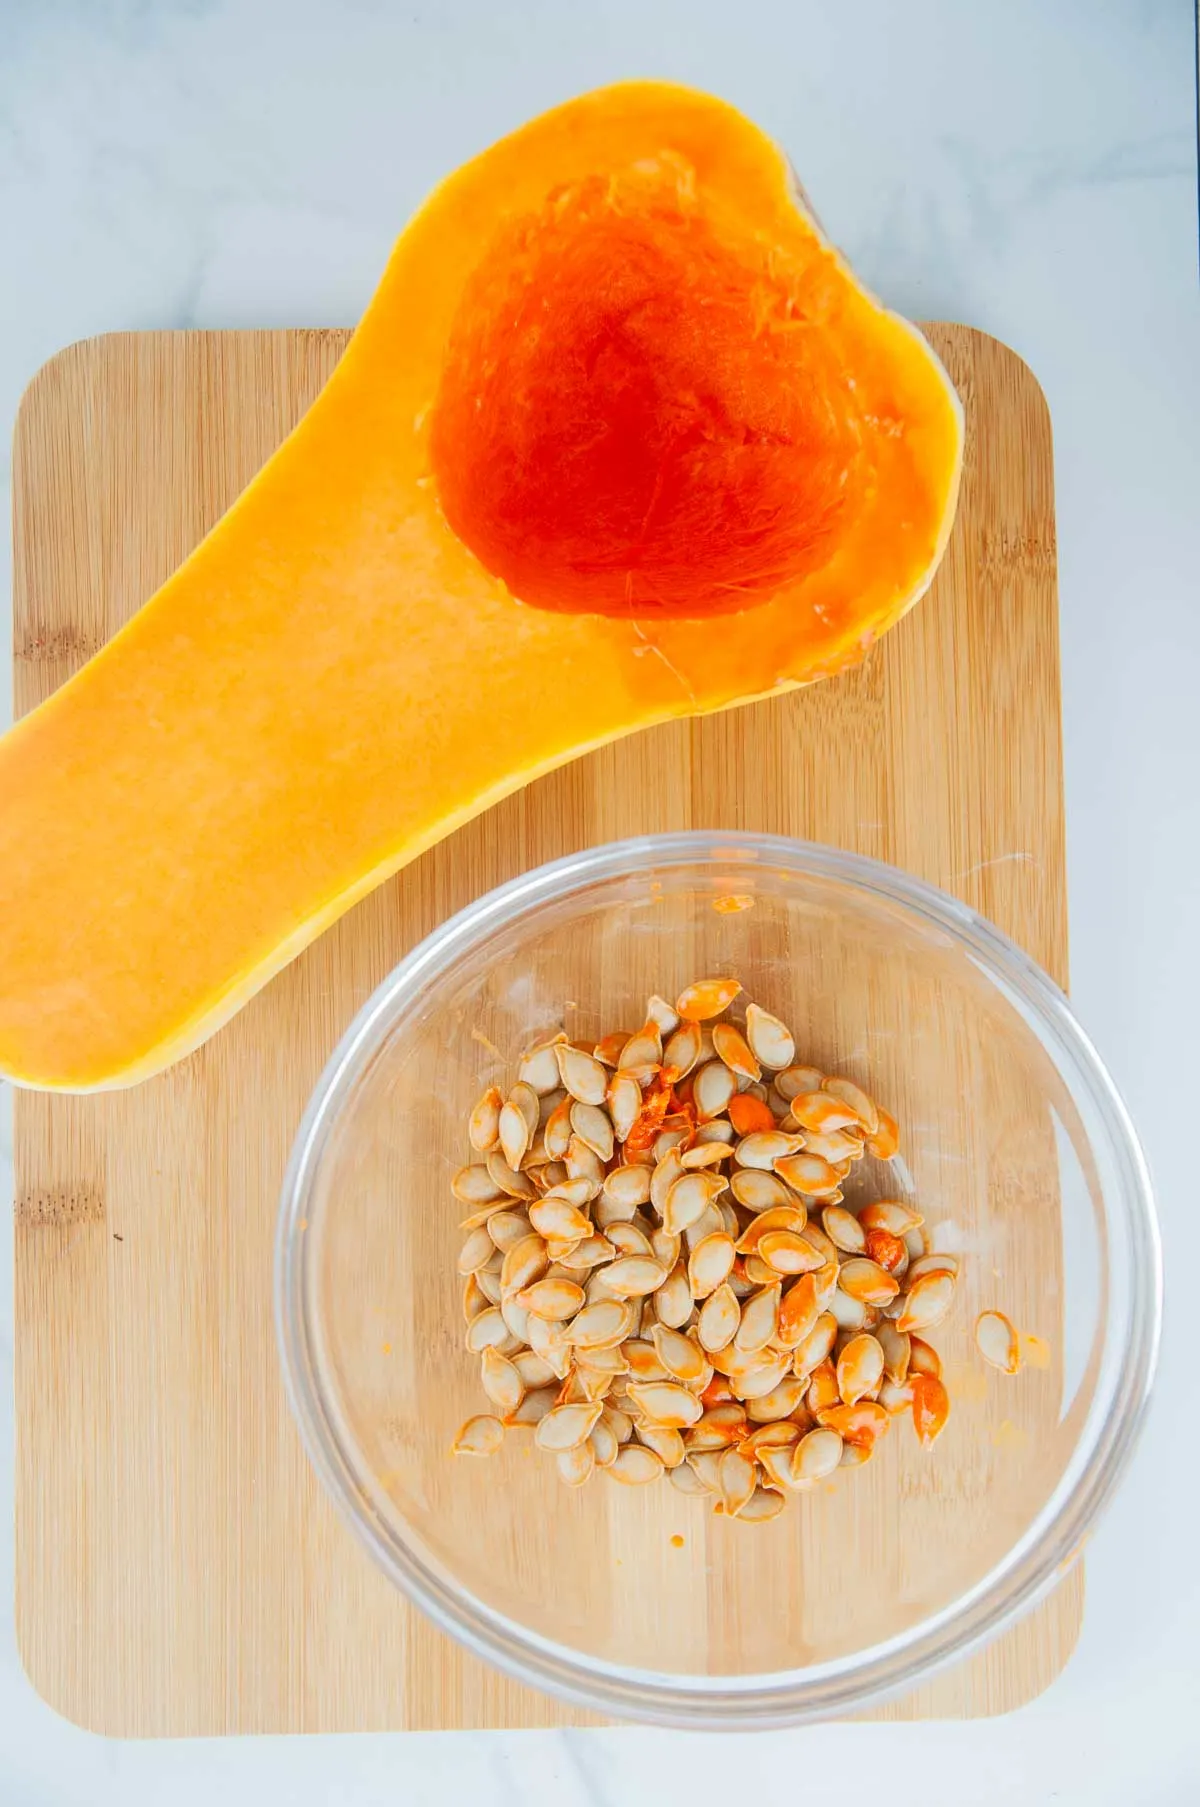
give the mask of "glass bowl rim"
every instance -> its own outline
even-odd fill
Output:
[[[972,907],[895,867],[825,845],[765,834],[691,830],[612,841],[542,865],[491,890],[438,926],[382,980],[344,1032],[317,1082],[297,1132],[282,1187],[275,1244],[275,1320],[285,1391],[310,1461],[346,1523],[392,1582],[444,1632],[509,1675],[580,1707],[623,1719],[686,1729],[768,1729],[862,1710],[980,1648],[1046,1596],[1071,1566],[1129,1463],[1143,1422],[1157,1361],[1162,1305],[1161,1249],[1149,1170],[1127,1111],[1111,1078],[1060,988],[1024,951]],[[1059,1071],[1090,1103],[1119,1182],[1105,1204],[1107,1229],[1121,1231],[1126,1246],[1107,1266],[1108,1298],[1096,1389],[1075,1447],[1052,1493],[1004,1558],[955,1601],[885,1642],[806,1668],[745,1675],[678,1675],[610,1663],[544,1637],[479,1601],[389,1532],[371,1498],[374,1482],[321,1379],[308,1312],[307,1226],[315,1177],[345,1102],[375,1053],[417,999],[482,937],[594,883],[651,868],[676,868],[723,859],[832,879],[899,906],[948,934],[1021,1011]]]

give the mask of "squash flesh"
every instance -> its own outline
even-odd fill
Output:
[[[960,452],[957,401],[920,337],[865,296],[798,206],[780,153],[731,108],[682,90],[638,83],[573,102],[504,141],[444,183],[401,237],[376,296],[335,374],[308,415],[213,532],[112,643],[0,743],[0,1069],[20,1083],[75,1090],[133,1083],[197,1045],[307,942],[375,883],[501,796],[591,747],[650,724],[751,699],[851,664],[925,587],[949,531]],[[754,507],[764,509],[798,470],[776,430],[786,408],[827,427],[802,528],[758,561],[754,606],[712,622],[755,545],[729,531],[700,560],[686,532],[659,537],[635,611],[579,613],[627,591],[629,529],[641,492],[615,487],[626,525],[622,556],[606,561],[607,531],[576,556],[581,590],[559,584],[564,537],[579,547],[590,527],[579,502],[558,542],[552,497],[522,499],[517,548],[543,579],[526,607],[504,581],[513,536],[486,540],[477,445],[449,430],[462,403],[445,350],[457,331],[487,340],[488,320],[463,305],[485,248],[544,211],[554,190],[585,191],[600,178],[627,194],[641,167],[695,195],[696,221],[746,278],[738,293],[743,311],[768,252],[819,285],[827,311],[810,390],[827,398],[852,371],[859,416],[900,425],[856,448],[854,505],[839,501],[827,535],[829,473],[845,459],[846,422],[770,392],[780,333],[743,346],[733,323],[691,367],[746,403],[728,419],[759,424],[768,441]],[[719,437],[699,490],[708,513],[742,505],[721,477],[729,441]],[[685,351],[670,342],[654,396],[669,403]],[[697,514],[681,488],[675,525]]]
[[[614,614],[693,616],[754,607],[822,568],[842,519],[861,507],[865,465],[858,409],[827,329],[839,286],[830,253],[812,238],[807,259],[714,226],[701,210],[689,169],[661,159],[555,192],[538,215],[517,219],[489,246],[460,303],[433,423],[433,466],[441,505],[454,532],[525,602],[551,608]]]

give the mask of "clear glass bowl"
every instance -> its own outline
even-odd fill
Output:
[[[277,1322],[287,1389],[312,1461],[345,1517],[382,1569],[451,1636],[524,1681],[607,1714],[693,1728],[779,1725],[858,1709],[982,1643],[1048,1591],[1074,1557],[1127,1462],[1152,1379],[1160,1314],[1159,1249],[1149,1177],[1123,1104],[1060,991],[1025,955],[967,907],[894,869],[818,846],[765,837],[690,833],[619,842],[547,866],[492,892],[437,930],[378,988],[329,1061],[298,1133],[283,1193],[277,1240]],[[489,1460],[453,1459],[449,1447],[462,1420],[485,1407],[476,1360],[465,1352],[456,1259],[462,1240],[449,1176],[469,1156],[464,1120],[484,1085],[512,1078],[519,1050],[562,1024],[574,1038],[640,1025],[650,991],[672,997],[693,977],[728,972],[795,1029],[798,1058],[857,1078],[899,1117],[903,1139],[898,1161],[854,1169],[853,1195],[915,1197],[938,1246],[960,1252],[963,1272],[953,1316],[936,1331],[954,1410],[932,1452],[899,1421],[868,1467],[843,1472],[763,1526],[726,1522],[667,1484],[625,1489],[600,1476],[571,1491],[521,1432]],[[1038,1339],[1020,1376],[986,1369],[972,1343],[975,1314],[995,1306]]]

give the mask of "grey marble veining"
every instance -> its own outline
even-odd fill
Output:
[[[846,0],[594,0],[586,9],[548,0],[40,0],[0,0],[0,411],[10,424],[22,388],[44,359],[70,340],[112,328],[348,324],[359,314],[405,217],[439,176],[519,120],[575,91],[628,74],[664,74],[723,92],[785,143],[830,233],[887,301],[917,317],[961,318],[1005,338],[1030,361],[1055,420],[1074,996],[1137,1115],[1160,1186],[1169,1272],[1192,1255],[1193,1178],[1179,1129],[1193,1117],[1200,891],[1200,716],[1194,695],[1200,662],[1200,312],[1198,308],[1192,14],[1188,0]],[[961,1725],[837,1726],[746,1740],[678,1738],[641,1730],[112,1744],[71,1728],[38,1700],[23,1676],[13,1638],[11,1512],[0,1519],[0,1801],[18,1807],[149,1802],[434,1803],[567,1807],[817,1799],[865,1779],[894,1803],[1181,1803],[1200,1800],[1200,1570],[1189,1557],[1198,1484],[1189,1303],[1182,1295],[1168,1321],[1160,1399],[1133,1476],[1089,1552],[1087,1616],[1079,1652],[1047,1696],[1009,1721]],[[13,1497],[11,1244],[0,1237],[0,1498]],[[8,1110],[0,1130],[0,1195],[12,1196]],[[0,483],[9,484],[8,431],[0,435]]]

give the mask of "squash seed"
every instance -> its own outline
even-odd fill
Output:
[[[759,1236],[754,1253],[770,1268],[780,1275],[792,1276],[814,1271],[824,1265],[821,1256],[804,1237],[792,1231],[775,1229]]]
[[[620,1071],[635,1072],[644,1067],[657,1068],[663,1059],[662,1036],[657,1024],[649,1020],[643,1028],[629,1039],[622,1051],[618,1066]]]
[[[781,1096],[790,1104],[795,1098],[821,1090],[823,1079],[820,1069],[801,1065],[790,1067],[776,1074],[774,1084]]]
[[[876,1328],[874,1334],[883,1352],[885,1374],[892,1383],[902,1385],[907,1378],[911,1359],[911,1340],[908,1334],[897,1329],[894,1323],[884,1319]]]
[[[791,1367],[791,1359],[789,1354],[777,1355],[771,1350],[765,1349],[757,1353],[757,1361],[753,1367],[733,1379],[731,1383],[739,1400],[743,1402],[748,1402],[762,1398],[773,1392],[788,1375]]]
[[[821,1088],[842,1101],[855,1111],[867,1134],[874,1135],[879,1127],[879,1111],[874,1101],[860,1088],[850,1080],[830,1075],[821,1082]]]
[[[530,1143],[531,1133],[526,1117],[516,1103],[510,1098],[502,1107],[499,1119],[499,1133],[500,1147],[506,1162],[511,1169],[518,1170]]]
[[[561,1450],[556,1457],[556,1464],[560,1478],[568,1485],[575,1487],[582,1486],[590,1477],[595,1466],[595,1453],[590,1441],[585,1441],[570,1448]]]
[[[534,1317],[553,1322],[559,1322],[571,1318],[584,1304],[584,1290],[574,1282],[562,1279],[545,1278],[528,1286],[517,1294],[517,1303],[521,1305]]]
[[[899,1286],[895,1278],[876,1263],[864,1257],[854,1257],[842,1264],[838,1280],[839,1289],[851,1298],[865,1305],[885,1305],[898,1294]],[[906,1329],[911,1326],[901,1323],[900,1328]]]
[[[571,1111],[574,1102],[568,1094],[555,1106],[543,1127],[543,1141],[546,1152],[552,1160],[563,1161],[567,1155],[572,1135]]]
[[[977,1318],[974,1329],[976,1344],[986,1361],[1001,1372],[1011,1376],[1018,1372],[1021,1364],[1019,1337],[1007,1315],[995,1310],[982,1312]]]
[[[621,1347],[621,1352],[626,1362],[628,1373],[640,1382],[669,1382],[673,1377],[661,1360],[657,1349],[653,1342],[638,1337],[625,1342]]]
[[[762,1068],[745,1037],[732,1023],[721,1022],[714,1025],[712,1032],[713,1044],[719,1060],[735,1074],[757,1082],[761,1077]]]
[[[702,1033],[697,1023],[681,1023],[665,1044],[662,1057],[663,1079],[674,1086],[691,1072],[699,1059],[702,1046]]]
[[[637,1081],[628,1074],[617,1072],[608,1088],[607,1101],[612,1130],[616,1140],[623,1143],[628,1139],[636,1123],[642,1107],[642,1093]],[[604,1158],[611,1159],[611,1152]],[[577,1107],[591,1109],[596,1107]]]
[[[655,1024],[661,1035],[666,1036],[673,1032],[679,1025],[679,1015],[668,1001],[657,994],[652,994],[648,1000],[646,1013],[647,1021]]]
[[[519,1406],[507,1421],[509,1425],[533,1428],[558,1404],[558,1384],[553,1384],[526,1392]]]
[[[473,1272],[466,1277],[463,1292],[463,1315],[469,1326],[487,1308],[490,1303],[480,1284],[477,1272]]]
[[[604,1471],[609,1477],[626,1485],[644,1485],[659,1479],[665,1471],[661,1458],[651,1449],[643,1444],[630,1442],[621,1446],[615,1459]]]
[[[518,1374],[525,1389],[534,1390],[546,1387],[555,1379],[554,1371],[545,1360],[531,1349],[525,1348],[512,1356],[511,1361]]]
[[[726,1219],[721,1209],[720,1200],[715,1199],[709,1203],[695,1220],[687,1225],[683,1233],[683,1240],[689,1252],[696,1247],[709,1236],[723,1232],[728,1233]]]
[[[495,1252],[495,1247],[485,1225],[479,1225],[468,1234],[458,1257],[458,1272],[464,1276],[474,1273],[485,1266]]]
[[[657,1455],[667,1471],[671,1471],[682,1465],[685,1459],[685,1447],[679,1429],[651,1422],[640,1422],[636,1428],[636,1435],[640,1443]]]
[[[483,1093],[472,1110],[468,1122],[468,1136],[472,1147],[477,1151],[485,1154],[496,1146],[499,1138],[499,1117],[503,1099],[498,1087],[490,1086]]]
[[[851,1337],[837,1358],[836,1373],[839,1391],[843,1402],[848,1405],[855,1405],[863,1398],[876,1396],[882,1383],[884,1372],[884,1352],[878,1340],[870,1333],[861,1333]]]
[[[621,1051],[629,1039],[628,1031],[616,1031],[608,1034],[593,1046],[592,1052],[594,1057],[606,1067],[613,1069],[618,1068]]]
[[[686,1266],[681,1260],[676,1265],[654,1295],[653,1304],[658,1321],[672,1328],[681,1328],[691,1316],[693,1304]]]
[[[650,1241],[653,1256],[669,1275],[680,1258],[680,1237],[661,1228],[652,1231]]]
[[[686,1459],[681,1465],[668,1470],[667,1478],[679,1493],[692,1497],[702,1497],[710,1491],[700,1479],[690,1461]]]
[[[588,1270],[610,1262],[615,1258],[617,1252],[612,1244],[605,1236],[594,1233],[577,1242],[567,1265],[575,1272]]]
[[[805,1132],[805,1150],[826,1160],[832,1165],[841,1168],[862,1158],[864,1144],[861,1136],[846,1129],[826,1134]]]
[[[595,1466],[601,1468],[609,1467],[616,1458],[620,1446],[614,1430],[603,1414],[590,1433],[589,1441],[593,1450]]]
[[[739,1324],[734,1337],[735,1347],[745,1354],[763,1349],[775,1334],[778,1320],[781,1294],[780,1287],[765,1287],[748,1301],[742,1309]]]
[[[811,1374],[805,1403],[808,1409],[815,1417],[841,1403],[834,1364],[828,1357],[814,1368]]]
[[[574,1403],[557,1406],[540,1419],[535,1432],[535,1441],[540,1448],[555,1452],[573,1448],[588,1439],[604,1408],[599,1402],[585,1404]]]
[[[949,1413],[949,1398],[941,1380],[927,1374],[917,1374],[911,1382],[913,1423],[919,1442],[925,1447],[930,1447],[944,1429]]]
[[[660,1361],[667,1372],[688,1387],[701,1380],[710,1368],[700,1347],[688,1336],[663,1324],[655,1324],[651,1330],[651,1336]]]
[[[838,1286],[834,1290],[828,1301],[828,1309],[835,1318],[841,1331],[856,1332],[866,1329],[868,1322],[869,1308],[864,1302],[846,1293]]]
[[[862,1126],[858,1113],[840,1099],[823,1090],[818,1090],[810,1093],[794,1096],[791,1102],[791,1111],[797,1122],[806,1132],[823,1135],[853,1127],[861,1132]]]
[[[774,1171],[795,1191],[807,1197],[832,1200],[834,1194],[840,1199],[839,1170],[821,1157],[803,1151],[777,1157],[773,1163]]]
[[[639,1255],[653,1258],[653,1246],[649,1237],[641,1227],[632,1221],[615,1223],[609,1227],[608,1238],[614,1249],[621,1255]]]
[[[897,1328],[904,1332],[920,1331],[933,1327],[945,1317],[953,1301],[956,1279],[954,1272],[939,1269],[922,1273],[909,1287],[903,1314],[896,1320]]]
[[[621,1342],[628,1332],[629,1314],[623,1301],[611,1298],[586,1304],[572,1320],[568,1333],[571,1342],[577,1351],[606,1348]]]
[[[711,1354],[723,1350],[733,1339],[741,1321],[741,1308],[739,1302],[727,1283],[721,1283],[708,1297],[701,1308],[697,1324],[697,1336],[703,1350]]]
[[[574,1100],[598,1106],[604,1102],[607,1089],[607,1072],[599,1061],[568,1043],[555,1045],[555,1053],[562,1085]]]
[[[813,1327],[796,1347],[793,1361],[794,1371],[801,1376],[808,1376],[816,1367],[830,1356],[835,1344],[839,1328],[836,1320],[830,1312],[822,1312]]]
[[[806,1383],[788,1372],[775,1385],[762,1395],[747,1394],[747,1410],[750,1421],[767,1426],[776,1420],[786,1420],[795,1411],[803,1405]]]
[[[497,1418],[487,1414],[480,1414],[470,1418],[462,1425],[455,1438],[452,1449],[455,1455],[490,1456],[500,1448],[504,1435],[504,1426]]]
[[[604,1270],[605,1284],[616,1297],[626,1299],[641,1298],[657,1291],[667,1278],[667,1271],[649,1255],[621,1256]]]
[[[683,1176],[682,1162],[677,1149],[671,1148],[655,1165],[650,1182],[649,1201],[661,1217],[665,1210],[667,1196],[674,1183]]]
[[[705,1493],[712,1495],[719,1494],[719,1462],[724,1450],[698,1450],[693,1453],[690,1449],[686,1459],[688,1465],[699,1481]]]
[[[776,1332],[776,1341],[786,1350],[798,1350],[812,1334],[821,1316],[821,1302],[813,1274],[804,1274],[782,1295]]]
[[[502,1415],[516,1412],[526,1388],[514,1363],[493,1347],[486,1347],[482,1352],[481,1369],[482,1386],[489,1399]]]
[[[868,1135],[866,1143],[867,1149],[875,1158],[883,1161],[890,1160],[899,1150],[899,1130],[895,1119],[881,1107],[877,1107],[878,1117],[876,1129]]]
[[[910,1286],[920,1279],[931,1273],[945,1273],[957,1277],[958,1269],[958,1260],[954,1255],[947,1253],[930,1253],[923,1254],[911,1262],[908,1272]]]
[[[891,1200],[870,1203],[860,1212],[858,1220],[865,1231],[882,1230],[899,1237],[904,1237],[911,1231],[920,1227],[924,1221],[923,1217],[899,1201]]]
[[[761,1066],[773,1070],[787,1069],[794,1057],[795,1049],[794,1038],[782,1021],[751,1002],[746,1009],[746,1032],[749,1045]]]
[[[501,1289],[504,1294],[518,1292],[544,1275],[549,1264],[549,1258],[545,1241],[534,1232],[514,1244],[504,1253],[501,1275]]]
[[[727,1148],[735,1141],[736,1137],[732,1124],[724,1119],[715,1119],[698,1125],[693,1146],[716,1142],[725,1144]]]
[[[602,1186],[605,1175],[604,1165],[585,1141],[573,1132],[569,1142],[565,1163],[569,1177],[573,1179],[585,1179],[595,1184],[597,1193]]]
[[[505,1201],[503,1207],[487,1219],[488,1233],[496,1248],[503,1253],[531,1233],[530,1220],[525,1212],[511,1209],[511,1201]]]
[[[792,1465],[793,1484],[815,1484],[834,1472],[840,1462],[843,1449],[843,1439],[835,1430],[819,1426],[800,1439],[793,1454]]]
[[[790,1135],[778,1130],[753,1132],[736,1143],[734,1158],[740,1167],[766,1171],[777,1170],[778,1161],[796,1153],[803,1146],[803,1138],[798,1135]]]
[[[647,1383],[631,1382],[627,1395],[636,1409],[652,1422],[671,1428],[680,1429],[695,1424],[702,1416],[703,1408],[699,1399],[684,1386],[668,1382]]]
[[[577,1102],[573,1102],[571,1110],[571,1122],[574,1135],[587,1146],[600,1161],[606,1164],[612,1160],[614,1149],[614,1126],[605,1110],[598,1106]]]
[[[495,1307],[490,1307],[473,1319],[467,1330],[466,1347],[473,1353],[481,1354],[488,1349],[501,1348],[508,1343],[512,1334],[500,1310]]]
[[[759,1212],[738,1239],[736,1246],[738,1253],[744,1255],[757,1252],[761,1238],[770,1233],[784,1231],[798,1234],[806,1229],[806,1214],[803,1206],[793,1198],[789,1204],[773,1206]]]
[[[695,1300],[706,1300],[727,1279],[735,1260],[736,1251],[732,1238],[722,1230],[706,1236],[690,1251],[687,1270],[691,1293]]]
[[[776,1174],[753,1167],[748,1167],[731,1173],[730,1189],[737,1202],[747,1209],[756,1213],[783,1206],[799,1207],[799,1202]]]
[[[479,1164],[466,1166],[458,1170],[451,1181],[451,1190],[460,1202],[476,1206],[480,1206],[501,1198],[504,1194],[504,1188],[496,1183],[486,1165]]]
[[[853,1255],[862,1255],[866,1248],[866,1234],[858,1217],[841,1205],[831,1204],[825,1207],[821,1215],[821,1222],[826,1235],[837,1249]]]
[[[757,1457],[761,1451],[768,1449],[785,1449],[791,1453],[802,1434],[800,1425],[787,1419],[759,1422],[754,1430],[749,1432],[740,1445],[744,1454]],[[755,1409],[750,1407],[747,1414],[753,1419]]]
[[[651,1193],[651,1172],[645,1167],[622,1165],[611,1170],[604,1180],[603,1195],[614,1203],[633,1211],[649,1200]]]
[[[692,1097],[698,1117],[702,1121],[719,1117],[728,1107],[736,1091],[736,1077],[721,1060],[713,1060],[702,1066],[695,1072],[692,1084]]]
[[[501,1149],[497,1148],[487,1155],[486,1162],[488,1173],[500,1191],[517,1198],[531,1199],[536,1196],[536,1189],[528,1174],[516,1170],[507,1162]]]
[[[529,1222],[535,1232],[548,1241],[553,1238],[569,1240],[577,1243],[592,1233],[590,1221],[583,1212],[563,1198],[550,1194],[529,1208]]]
[[[698,1219],[725,1185],[724,1177],[703,1172],[682,1172],[669,1188],[661,1210],[663,1228],[672,1235],[679,1235]]]
[[[729,1103],[729,1120],[740,1138],[752,1133],[773,1131],[777,1126],[775,1115],[767,1101],[760,1100],[755,1094],[763,1088],[757,1087],[736,1093]]]
[[[689,1149],[681,1149],[680,1159],[685,1172],[715,1168],[724,1160],[730,1157],[732,1151],[728,1145],[719,1141],[697,1143]]]
[[[755,1490],[757,1483],[756,1465],[738,1449],[728,1449],[720,1458],[717,1466],[719,1497],[727,1515],[734,1518],[747,1505]]]
[[[692,1022],[707,1021],[722,1014],[742,990],[740,982],[732,978],[713,978],[700,980],[684,989],[676,1001],[676,1010],[680,1018]]]

